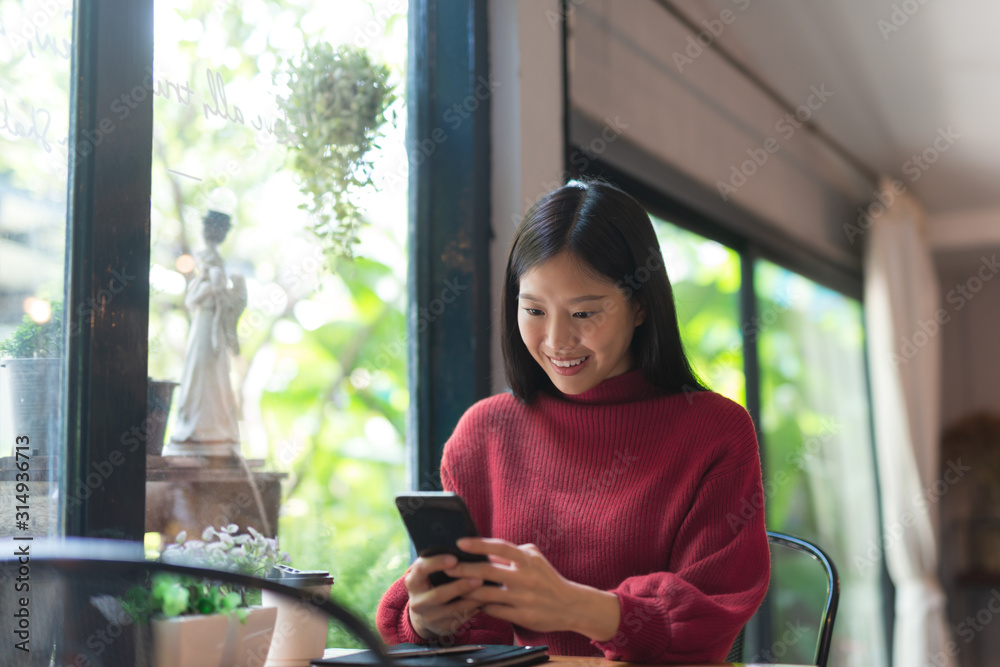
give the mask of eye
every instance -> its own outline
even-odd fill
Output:
[[[538,316],[542,314],[542,311],[538,309],[528,308],[524,308],[521,310],[524,310],[530,316]]]
[[[581,311],[573,314],[573,316],[579,319],[587,319],[591,317],[595,314],[595,311]]]

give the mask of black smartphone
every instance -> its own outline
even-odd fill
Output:
[[[466,553],[457,547],[456,542],[460,537],[477,537],[479,534],[466,505],[459,495],[448,492],[412,492],[396,496],[395,502],[418,556],[427,557],[442,554],[452,554],[462,562],[489,562],[486,555]],[[432,585],[436,586],[456,580],[441,570],[428,575]],[[498,585],[494,582],[485,581],[490,585]]]

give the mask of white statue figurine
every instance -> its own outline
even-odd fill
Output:
[[[179,405],[170,442],[164,450],[164,455],[236,456],[239,450],[238,405],[231,385],[229,351],[239,354],[236,324],[247,303],[246,285],[242,275],[234,272],[227,277],[223,261],[216,248],[225,238],[230,226],[230,216],[210,210],[203,221],[203,236],[207,245],[198,255],[196,262],[198,274],[189,286],[185,304],[193,316],[188,338],[184,371],[180,384]]]

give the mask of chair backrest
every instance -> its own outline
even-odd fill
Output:
[[[777,532],[767,531],[771,555],[771,579],[769,588],[762,605],[740,633],[727,660],[735,662],[809,664],[825,667],[828,660],[839,598],[839,578],[833,561],[822,549],[806,540]]]
[[[0,610],[4,618],[14,618],[22,602],[5,592],[13,588],[17,577],[30,576],[30,595],[25,594],[30,616],[30,653],[16,650],[12,641],[0,646],[0,665],[39,665],[47,667],[53,657],[56,664],[76,664],[76,656],[83,656],[92,667],[127,665],[138,667],[152,664],[149,628],[126,617],[119,602],[133,586],[147,584],[150,575],[157,572],[170,572],[278,594],[303,602],[307,608],[322,611],[348,629],[367,647],[382,657],[382,664],[390,666],[395,663],[384,655],[385,648],[366,623],[332,599],[317,599],[306,591],[279,583],[273,579],[263,579],[231,572],[144,560],[141,544],[111,540],[78,538],[54,539],[37,538],[32,541],[12,543],[30,549],[30,563],[26,566],[19,562],[14,547],[0,550],[0,583],[5,591],[0,597]]]

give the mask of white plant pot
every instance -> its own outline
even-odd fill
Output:
[[[262,590],[262,605],[277,609],[277,618],[269,656],[265,667],[309,667],[311,660],[323,657],[326,645],[328,618],[326,613],[316,610],[306,603],[268,590]],[[298,588],[313,595],[316,601],[325,601],[329,599],[332,581],[332,577],[321,576],[317,579],[323,583],[305,585],[286,579],[281,582]],[[316,581],[315,575],[311,580]]]
[[[276,608],[256,607],[250,609],[245,624],[235,615],[216,614],[203,616],[185,616],[167,619],[156,619],[152,620],[154,667],[258,667],[266,662],[277,613]]]
[[[183,616],[165,619],[152,619],[153,660],[154,667],[221,667],[229,620],[225,615],[215,614],[204,616]]]
[[[278,609],[263,606],[251,608],[244,624],[236,615],[230,616],[225,649],[222,661],[223,667],[259,667],[267,662]]]

